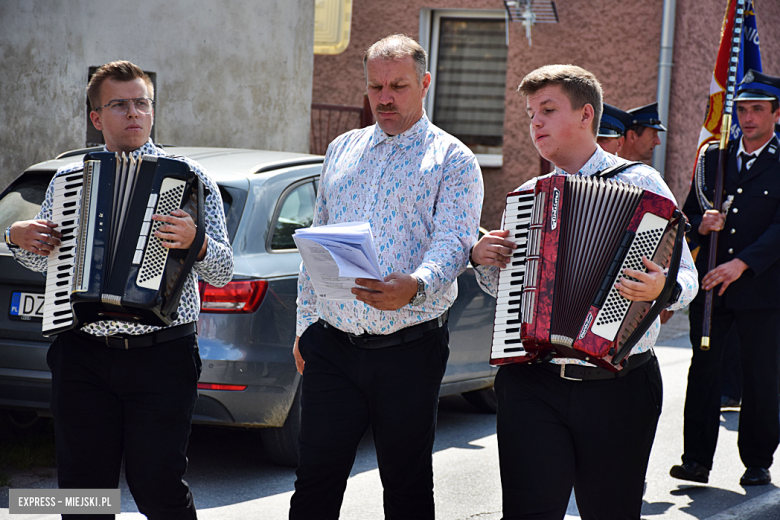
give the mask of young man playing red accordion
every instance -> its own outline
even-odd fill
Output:
[[[658,363],[652,352],[661,324],[657,319],[630,351],[626,367],[615,373],[578,359],[556,357],[541,363],[518,363],[501,366],[495,381],[498,404],[497,426],[503,496],[504,519],[563,519],[573,487],[582,519],[639,519],[646,468],[661,409],[662,385]],[[533,71],[524,78],[518,90],[526,99],[531,137],[540,155],[554,164],[556,174],[591,176],[607,168],[628,162],[602,150],[595,142],[603,105],[601,87],[594,75],[579,67],[568,65],[550,65]],[[515,245],[505,230],[494,231],[483,237],[471,251],[482,288],[495,296],[500,268],[505,268]],[[627,270],[623,273],[635,280],[621,278],[615,286],[622,296],[632,301],[654,301],[661,293],[667,278],[662,267],[644,258],[646,272]],[[620,171],[613,179],[674,199],[657,171],[640,163]],[[681,309],[692,300],[698,289],[697,274],[687,246],[683,246],[676,297],[668,309]],[[537,180],[533,178],[519,189],[532,188]]]

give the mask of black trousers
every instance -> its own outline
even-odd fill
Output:
[[[725,340],[721,370],[722,384],[721,395],[735,400],[740,402],[742,395],[742,373],[740,359],[739,337],[736,330],[736,326],[732,326]]]
[[[559,520],[564,518],[573,487],[581,517],[585,520],[639,520],[646,469],[661,409],[663,385],[656,357],[630,371],[626,376],[616,379],[589,381],[571,381],[533,365],[519,364],[501,366],[496,377],[495,384],[498,400],[497,426],[504,520],[530,519],[539,520]]]
[[[59,488],[118,489],[122,459],[124,455],[126,479],[139,511],[151,519],[196,519],[196,514],[191,492],[182,478],[187,468],[186,453],[201,367],[196,334],[151,347],[126,350],[113,349],[70,333],[63,333],[58,336],[49,349],[47,361],[52,372],[51,410],[54,418]],[[62,515],[69,519],[113,519],[115,515]]]
[[[347,482],[360,440],[371,424],[383,491],[385,520],[434,519],[432,455],[439,391],[449,353],[448,342],[449,334],[446,326],[426,332],[420,339],[381,349],[360,349],[330,329],[317,322],[308,328],[300,339],[299,348],[305,364],[302,386],[302,408],[299,462],[289,515],[290,520],[329,520],[338,518]]]
[[[729,330],[735,323],[739,340],[743,385],[739,424],[738,445],[741,459],[746,467],[771,467],[780,436],[780,428],[778,390],[780,383],[778,372],[780,360],[780,309],[728,309],[714,306],[709,351],[702,351],[700,347],[702,332],[703,306],[694,304],[690,308],[690,332],[693,354],[689,371],[684,414],[684,447],[683,462],[695,461],[711,469],[716,448],[720,421],[721,365]]]

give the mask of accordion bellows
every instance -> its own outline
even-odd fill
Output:
[[[202,246],[205,234],[204,215],[205,189],[200,179],[184,161],[171,157],[145,156],[138,158],[106,152],[85,155],[83,170],[55,177],[52,204],[52,220],[63,234],[61,244],[49,255],[42,330],[45,336],[57,334],[92,322],[109,319],[148,325],[165,326],[176,320],[180,296],[187,277]],[[167,214],[176,209],[182,209],[191,215],[197,227],[196,237],[189,249],[168,249],[154,234],[161,222],[152,220],[152,214]]]
[[[644,271],[643,256],[664,267],[674,266],[675,278],[680,254],[673,255],[679,234],[682,239],[682,216],[672,200],[629,184],[595,177],[579,177],[554,174],[539,178],[533,190],[509,193],[503,228],[510,230],[510,238],[518,244],[509,267],[500,271],[494,334],[490,363],[496,365],[523,362],[541,362],[553,357],[579,358],[613,371],[620,370],[629,350],[638,339],[636,333],[646,320],[654,320],[658,313],[650,313],[654,302],[632,302],[622,297],[614,287],[626,268]]]

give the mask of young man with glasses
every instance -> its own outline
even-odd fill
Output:
[[[233,256],[226,230],[221,196],[216,184],[197,163],[184,159],[209,190],[205,210],[206,238],[184,287],[176,321],[164,328],[107,319],[59,334],[49,349],[46,359],[52,372],[51,410],[54,417],[59,487],[65,489],[117,489],[123,457],[127,481],[140,512],[152,519],[195,519],[196,514],[191,492],[182,478],[187,466],[186,452],[201,365],[195,328],[200,308],[197,287],[198,276],[214,286],[223,286],[232,278]],[[105,135],[105,151],[139,155],[168,156],[149,139],[153,122],[153,87],[147,74],[128,61],[117,61],[101,66],[92,78],[87,89],[93,125]],[[34,220],[15,222],[6,230],[5,239],[16,259],[31,270],[46,271],[48,257],[63,237],[52,220],[53,180],[38,214]],[[165,222],[155,234],[170,248],[188,249],[195,238],[196,225],[187,213],[178,209],[167,215],[153,215],[153,219]],[[81,171],[83,162],[61,168],[55,176]],[[70,518],[113,518],[113,515],[66,515]]]

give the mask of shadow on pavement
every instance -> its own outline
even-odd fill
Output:
[[[258,430],[229,428],[200,425],[193,425],[188,452],[189,466],[185,477],[193,492],[198,508],[203,509],[229,505],[288,492],[294,490],[295,468],[277,466],[266,457]],[[437,433],[434,451],[456,448],[473,450],[484,449],[470,442],[495,434],[495,414],[480,413],[460,396],[446,396],[440,400]],[[14,488],[57,488],[56,468],[52,466],[21,469],[3,468],[10,476]],[[377,464],[370,430],[360,443],[351,476],[376,469]],[[123,475],[120,481],[122,512],[138,512]],[[0,486],[0,509],[9,510],[9,488]],[[49,430],[47,441],[53,445],[53,431]]]
[[[731,411],[721,411],[720,426],[730,431],[737,432],[739,428],[739,410],[733,410]]]
[[[194,425],[188,455],[190,463],[186,478],[193,491],[198,507],[203,508],[218,507],[293,491],[295,478],[294,468],[281,467],[272,463],[265,454],[257,431]],[[440,399],[436,440],[433,452],[443,451],[450,448],[471,449],[484,449],[469,443],[477,440],[495,434],[495,415],[478,412],[459,395]],[[378,468],[370,429],[360,443],[350,477]]]
[[[770,491],[777,489],[775,485],[767,486],[746,487],[744,495],[740,493],[729,490],[707,486],[697,485],[682,485],[669,493],[674,496],[687,496],[691,501],[688,505],[681,507],[680,511],[699,519],[706,519],[724,511],[723,504],[736,502],[740,504],[760,496]]]
[[[185,478],[191,487],[198,509],[207,509],[240,503],[292,491],[294,487],[295,469],[274,465],[266,455],[257,430],[227,428],[199,425],[193,425],[188,452],[189,466]],[[435,452],[455,448],[475,450],[484,449],[471,443],[476,440],[495,434],[495,415],[479,412],[458,395],[440,399]],[[56,488],[56,470],[52,468],[37,468],[32,470],[20,470],[13,475],[14,487],[26,489],[31,488]],[[370,430],[360,443],[351,476],[376,469],[377,464]],[[122,513],[138,512],[123,476],[120,484]],[[9,487],[0,487],[0,508],[8,510],[9,502]]]

